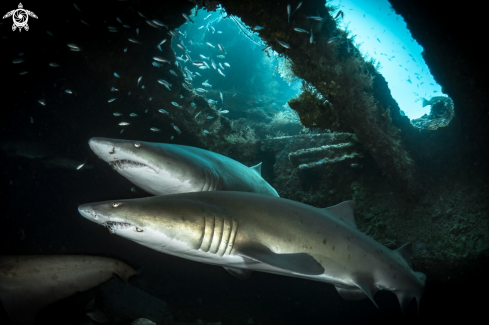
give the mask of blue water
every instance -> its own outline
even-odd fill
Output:
[[[430,106],[422,107],[422,97],[429,99],[434,96],[441,96],[441,86],[437,84],[430,72],[422,56],[423,48],[412,37],[403,18],[395,13],[387,0],[365,0],[359,1],[345,0],[328,1],[328,5],[336,6],[344,12],[344,19],[339,20],[339,27],[349,31],[351,36],[355,35],[355,42],[360,48],[362,55],[367,58],[372,58],[381,64],[379,71],[387,81],[393,97],[407,116],[411,119],[417,118],[429,113]]]

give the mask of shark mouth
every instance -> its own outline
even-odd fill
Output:
[[[118,170],[130,168],[138,168],[147,167],[153,170],[154,172],[154,169],[148,166],[141,163],[136,162],[129,160],[122,159],[124,160],[119,160],[111,162],[109,164],[114,170]]]
[[[125,229],[133,227],[133,225],[129,223],[122,222],[118,222],[108,221],[101,224],[101,225],[107,228],[111,234],[113,234],[118,230]]]

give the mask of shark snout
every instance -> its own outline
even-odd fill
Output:
[[[115,149],[114,147],[114,143],[108,139],[104,138],[96,137],[92,137],[88,142],[91,149],[97,156],[105,160],[107,160],[109,156],[113,154]]]
[[[78,209],[79,213],[84,217],[88,219],[93,221],[94,217],[94,215],[93,208],[88,204],[83,204],[78,207]]]

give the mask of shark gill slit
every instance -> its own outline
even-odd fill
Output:
[[[216,220],[217,218],[214,228],[214,233],[211,244],[210,253],[215,254],[217,253],[221,244],[222,240],[224,224],[224,218],[219,216],[215,216]]]
[[[231,252],[233,248],[235,239],[236,239],[236,236],[239,224],[235,219],[232,219],[231,222],[231,226],[230,235],[227,243],[227,247],[224,253],[224,254],[229,255]]]
[[[213,236],[214,230],[215,220],[215,216],[210,216],[206,214],[205,216],[204,214],[204,228],[202,237],[203,237],[202,241],[201,242],[200,249],[205,252],[208,252],[210,248]]]

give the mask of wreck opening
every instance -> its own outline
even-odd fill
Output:
[[[296,112],[291,109],[287,103],[290,98],[295,97],[300,90],[301,82],[290,69],[290,61],[266,45],[258,35],[259,26],[247,26],[239,17],[226,13],[224,8],[217,6],[216,11],[194,8],[191,14],[192,22],[187,21],[178,29],[184,37],[172,40],[172,47],[188,83],[193,82],[198,93],[218,112],[224,112],[226,118],[230,120],[234,134],[231,140],[247,139],[251,141],[274,137],[298,134],[306,129],[300,123]],[[197,119],[205,119],[205,116],[198,116]]]
[[[434,130],[438,127],[447,126],[453,117],[453,101],[446,95],[442,94],[442,88],[435,80],[423,57],[423,48],[412,36],[403,17],[394,12],[388,0],[381,0],[362,2],[347,0],[335,0],[327,3],[344,12],[343,19],[337,21],[339,26],[355,36],[356,45],[365,58],[371,58],[379,63],[378,70],[387,81],[392,96],[400,106],[400,114],[409,118],[414,126],[423,129]],[[442,106],[433,108],[431,104],[431,98],[440,98]],[[447,112],[442,114],[440,110],[446,108]],[[443,121],[438,120],[443,117]]]

